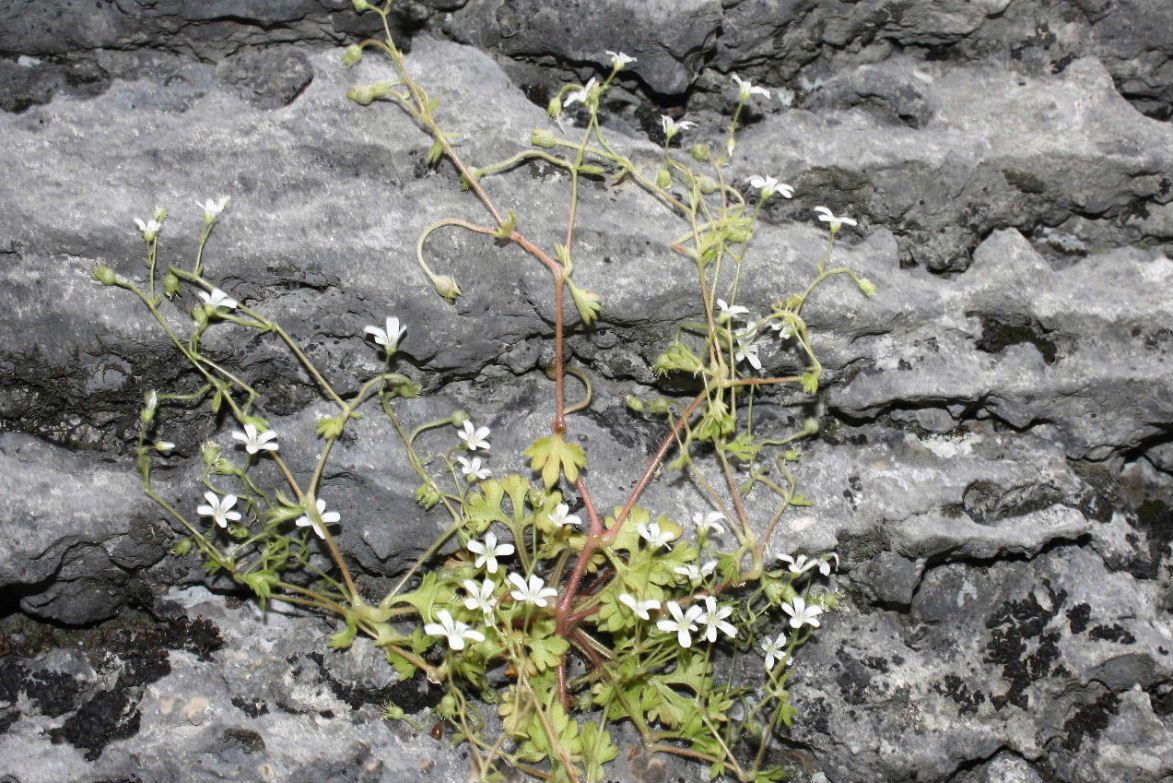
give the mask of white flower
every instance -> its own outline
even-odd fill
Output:
[[[233,309],[239,306],[238,301],[229,296],[219,288],[213,288],[211,292],[199,291],[198,294],[209,308],[220,308]]]
[[[151,415],[155,413],[158,405],[158,396],[157,391],[152,389],[147,393],[145,398],[146,408],[146,414]]]
[[[553,598],[557,596],[557,590],[551,587],[546,587],[544,581],[536,575],[530,575],[528,582],[520,575],[515,573],[509,573],[507,579],[517,588],[509,593],[516,601],[530,603],[540,607],[547,607],[547,598]]]
[[[692,521],[699,532],[714,535],[721,535],[725,532],[723,527],[717,521],[726,519],[721,512],[713,511],[702,516],[701,514],[694,514]]]
[[[637,530],[639,534],[648,544],[650,548],[655,549],[665,546],[676,537],[672,531],[662,531],[658,522],[645,523],[637,524]]]
[[[695,584],[700,582],[712,573],[717,564],[717,560],[710,560],[699,567],[694,564],[689,564],[685,566],[679,566],[673,569],[676,574],[686,577],[691,582]]]
[[[491,447],[486,439],[492,431],[487,427],[475,427],[471,421],[465,420],[461,429],[459,436],[464,442],[470,451],[475,451],[479,448],[488,451]]]
[[[779,183],[775,177],[769,176],[763,177],[759,175],[754,175],[747,178],[747,182],[753,187],[759,190],[763,201],[767,199],[775,193],[781,194],[784,198],[793,198],[793,189],[790,185],[783,183]]]
[[[197,200],[196,205],[204,210],[204,219],[207,224],[213,222],[232,201],[228,196],[220,195],[214,200],[209,198],[201,205]]]
[[[385,330],[370,324],[364,328],[364,333],[372,335],[375,343],[385,348],[389,354],[397,350],[398,344],[406,330],[405,325],[401,325],[398,317],[388,317],[385,322]]]
[[[760,646],[765,654],[765,666],[767,670],[772,671],[776,662],[781,662],[784,666],[789,664],[790,660],[790,656],[785,650],[787,643],[787,637],[785,632],[781,632],[772,640],[765,640],[761,642]]]
[[[607,50],[605,53],[609,55],[612,66],[615,70],[619,70],[631,63],[636,62],[636,58],[627,55],[621,52]]]
[[[856,220],[850,217],[834,215],[830,209],[824,206],[816,206],[814,211],[819,214],[819,220],[823,222],[829,223],[832,233],[838,232],[844,224],[849,225],[854,227],[858,225]]]
[[[666,608],[673,617],[669,619],[664,619],[657,622],[657,627],[664,632],[677,632],[677,639],[680,647],[689,648],[692,642],[690,633],[696,630],[696,621],[702,613],[702,608],[694,604],[685,613],[676,601],[667,602]]]
[[[711,596],[705,596],[706,609],[697,620],[703,625],[700,635],[710,642],[717,642],[718,629],[732,639],[737,637],[737,628],[725,620],[733,613],[733,608],[729,606],[718,607],[715,599]]]
[[[796,630],[804,625],[809,625],[814,628],[820,627],[820,622],[817,618],[824,610],[818,606],[807,606],[802,596],[796,596],[791,603],[783,603],[782,608],[790,617],[790,626]]]
[[[830,553],[821,559],[819,570],[822,576],[829,576],[832,569],[831,562],[832,558],[834,561],[834,568],[837,569],[839,565],[839,556],[835,553]]]
[[[569,92],[563,104],[564,108],[569,106],[575,102],[581,102],[585,104],[591,92],[598,89],[597,79],[593,77],[580,89]]]
[[[243,443],[248,454],[252,455],[260,451],[278,451],[277,434],[270,429],[263,432],[258,432],[255,426],[248,422],[244,426],[244,432],[236,431],[232,432],[232,438]]]
[[[213,521],[222,528],[226,528],[229,521],[238,521],[241,517],[240,513],[232,510],[238,499],[235,495],[229,493],[220,498],[213,491],[206,491],[204,497],[208,500],[208,505],[199,505],[196,510],[199,515],[212,517]]]
[[[483,543],[474,539],[467,544],[467,549],[477,555],[473,565],[477,568],[485,566],[488,573],[495,574],[498,569],[497,557],[503,557],[513,554],[516,548],[511,544],[498,544],[496,535],[491,531],[486,534]]]
[[[463,601],[465,607],[471,611],[479,609],[487,616],[493,612],[497,602],[493,596],[496,586],[490,579],[485,579],[479,584],[473,580],[464,580],[462,584],[469,595]]]
[[[671,139],[680,132],[695,127],[695,122],[685,120],[675,121],[667,115],[661,115],[661,122],[662,128],[666,139]]]
[[[762,364],[758,354],[758,347],[750,333],[735,336],[736,344],[735,361],[739,362],[744,361],[748,362],[754,369],[760,372],[762,368]]]
[[[804,555],[800,554],[795,558],[785,554],[778,559],[788,564],[788,569],[790,573],[796,576],[801,575],[820,564],[820,561],[812,558],[808,558]]]
[[[793,324],[788,321],[782,320],[777,320],[770,323],[770,328],[777,332],[777,335],[780,340],[785,341],[793,338],[796,334]]]
[[[491,475],[491,471],[486,467],[482,467],[482,460],[478,457],[474,457],[471,461],[462,456],[457,456],[457,460],[460,464],[462,474],[470,480],[482,480],[486,479]]]
[[[174,449],[176,444],[172,442],[164,440],[159,440],[154,443],[154,449],[163,454],[167,454]]]
[[[466,639],[480,642],[485,640],[484,634],[473,629],[465,623],[459,621],[455,621],[448,610],[444,609],[439,611],[436,616],[440,623],[429,623],[424,626],[424,632],[431,636],[446,636],[450,648],[458,651],[464,649]]]
[[[151,242],[155,240],[162,227],[162,223],[155,219],[150,220],[145,222],[139,218],[135,218],[135,222],[146,241]]]
[[[321,525],[309,515],[304,515],[296,519],[296,526],[301,527],[312,526],[315,533],[321,538],[325,539],[325,533],[324,526],[338,522],[340,519],[340,514],[336,512],[325,512],[325,501],[319,498],[316,501],[315,505],[317,513],[321,520]]]
[[[581,526],[581,519],[576,515],[568,515],[569,507],[566,503],[559,503],[550,517],[550,521],[556,526],[563,527],[568,525]]]
[[[745,306],[735,305],[730,306],[725,300],[718,298],[716,302],[720,312],[717,319],[719,323],[735,320],[742,320],[742,317],[748,315],[749,311]]]
[[[770,95],[769,91],[764,88],[752,85],[750,81],[741,79],[737,74],[732,74],[732,78],[738,86],[739,90],[739,97],[741,101],[748,101],[753,94],[760,94],[768,99]]]
[[[659,610],[661,606],[660,601],[652,599],[641,601],[631,594],[623,593],[618,596],[619,601],[630,608],[638,617],[644,620],[650,620],[649,610]]]

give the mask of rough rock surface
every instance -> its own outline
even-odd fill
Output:
[[[734,174],[771,173],[796,186],[795,199],[770,202],[743,273],[743,303],[757,310],[806,284],[827,240],[809,210],[820,203],[861,220],[840,235],[835,255],[881,288],[872,300],[836,280],[806,310],[829,382],[814,412],[766,397],[755,415],[786,428],[817,412],[824,430],[805,451],[799,480],[817,504],[785,518],[773,553],[839,551],[845,605],[804,652],[792,687],[801,718],[783,739],[789,755],[832,781],[1152,783],[1173,778],[1170,544],[1173,540],[1173,192],[1173,12],[1164,0],[929,0],[537,3],[530,0],[414,0],[399,4],[391,22],[468,160],[488,164],[524,149],[560,85],[606,72],[609,49],[638,56],[603,109],[609,135],[643,167],[656,165],[663,111],[699,122],[684,140],[721,142],[735,72],[775,91],[746,115]],[[143,245],[132,220],[168,206],[161,257],[186,261],[195,253],[203,198],[226,192],[234,201],[207,250],[209,273],[231,295],[283,323],[344,394],[382,366],[361,331],[393,312],[410,327],[403,347],[428,394],[404,407],[404,418],[420,423],[462,408],[493,430],[495,472],[525,469],[514,455],[549,425],[549,279],[519,252],[465,233],[436,233],[427,244],[433,266],[456,277],[465,293],[453,308],[434,298],[413,262],[418,233],[438,217],[484,218],[447,166],[428,167],[425,137],[389,104],[360,108],[342,97],[349,85],[388,77],[374,56],[343,72],[339,48],[379,29],[342,0],[29,3],[0,8],[0,292],[8,318],[0,335],[0,540],[0,780],[32,781],[161,780],[464,780],[461,752],[379,716],[389,698],[428,718],[429,689],[396,678],[363,644],[344,655],[327,650],[328,623],[293,613],[260,614],[189,560],[171,557],[172,528],[142,492],[134,461],[138,408],[147,389],[191,389],[197,383],[148,314],[125,292],[98,287],[89,276],[98,262],[141,277]],[[590,451],[604,507],[621,502],[663,430],[624,408],[623,395],[668,393],[649,368],[679,320],[699,313],[687,265],[667,248],[682,226],[630,184],[586,187],[576,237],[579,282],[602,295],[604,316],[595,329],[574,328],[569,350],[596,380],[596,404],[570,426]],[[370,415],[337,447],[326,482],[330,506],[343,514],[341,544],[370,584],[400,572],[440,529],[413,501],[414,485],[385,421]],[[316,448],[312,425],[325,409],[308,377],[272,341],[225,328],[206,345],[267,395],[266,410],[296,471],[308,470]],[[543,246],[561,241],[567,179],[537,164],[483,182]],[[197,412],[164,405],[159,432],[178,446],[154,479],[183,508],[201,502],[199,444],[229,432]],[[645,502],[660,511],[696,506],[687,484],[660,482]],[[631,763],[614,771],[625,781],[696,773]],[[761,354],[768,370],[793,371],[799,358],[783,344]]]

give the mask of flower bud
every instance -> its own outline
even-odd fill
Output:
[[[695,161],[702,163],[708,161],[711,154],[708,145],[704,144],[697,144],[690,147],[690,152]]]
[[[194,547],[194,543],[191,538],[182,538],[171,550],[171,554],[178,557],[183,557],[190,553]]]
[[[712,194],[718,190],[720,186],[718,182],[712,178],[706,175],[702,175],[697,178],[697,184],[701,192],[706,195]]]
[[[462,293],[460,288],[452,276],[446,274],[437,276],[433,280],[436,293],[450,302],[454,302]]]
[[[557,138],[555,134],[548,130],[535,128],[532,132],[531,137],[531,143],[535,146],[547,148],[551,148],[555,146],[557,142]]]
[[[171,298],[178,294],[180,287],[180,281],[178,277],[169,271],[164,278],[163,285],[165,295],[169,298]]]
[[[159,440],[154,443],[154,449],[160,453],[165,455],[170,453],[175,448],[175,444],[172,442],[163,440]]]
[[[436,506],[440,500],[440,492],[431,484],[423,484],[417,489],[415,497],[418,504],[425,509],[429,510]]]
[[[342,58],[342,62],[345,67],[349,68],[355,65],[362,59],[363,53],[362,47],[357,44],[352,44],[345,49]]]
[[[672,181],[671,173],[667,167],[660,169],[657,175],[657,185],[661,188],[667,189],[671,185]]]
[[[585,165],[581,165],[576,168],[581,175],[594,176],[602,176],[606,174],[606,170],[600,166],[587,164]]]
[[[213,441],[208,440],[201,445],[201,453],[203,461],[206,465],[211,466],[215,464],[220,458],[222,451],[222,447]]]
[[[116,284],[117,280],[117,274],[110,268],[104,265],[99,265],[94,269],[93,278],[103,285],[108,286]]]
[[[153,219],[157,222],[162,223],[168,216],[168,211],[164,208],[159,207],[155,207],[153,211]]]
[[[384,717],[389,720],[400,720],[404,719],[406,714],[403,708],[394,704],[387,704]]]
[[[450,420],[455,427],[462,427],[464,423],[470,420],[469,414],[466,411],[459,409],[451,413]]]
[[[352,4],[356,11],[361,13],[362,11],[373,10],[373,8],[367,0],[352,0]]]
[[[866,278],[858,278],[856,281],[858,286],[862,293],[869,297],[873,296],[877,290],[876,285]]]
[[[550,118],[557,119],[561,115],[563,106],[560,98],[554,97],[548,102],[547,113]]]

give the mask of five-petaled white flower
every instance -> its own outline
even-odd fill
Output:
[[[752,334],[747,333],[735,336],[736,343],[735,362],[747,361],[756,371],[761,371],[762,364],[758,354],[759,349]]]
[[[559,503],[549,517],[551,523],[556,526],[563,527],[570,525],[578,526],[581,525],[581,519],[576,515],[569,515],[569,505],[565,503]]]
[[[530,603],[543,608],[548,605],[547,599],[557,597],[557,590],[551,587],[547,587],[542,579],[535,575],[529,575],[528,582],[518,573],[509,573],[507,578],[516,588],[509,593],[516,601]]]
[[[464,606],[471,611],[479,609],[487,616],[492,613],[498,601],[493,596],[496,586],[491,580],[485,579],[479,584],[473,580],[467,579],[461,582],[469,595],[463,599]]]
[[[808,606],[802,596],[796,596],[791,603],[783,603],[782,608],[791,618],[789,622],[791,627],[797,629],[807,624],[816,629],[821,623],[817,618],[823,611],[822,607],[816,606]]]
[[[630,608],[636,616],[644,620],[650,620],[649,610],[659,610],[661,606],[660,601],[654,599],[644,600],[640,600],[628,593],[621,593],[618,598],[619,601]]]
[[[405,332],[407,327],[401,324],[397,317],[388,317],[385,322],[385,329],[372,325],[364,327],[364,333],[372,335],[375,343],[385,348],[388,353],[396,351],[400,340]]]
[[[738,75],[732,73],[732,78],[736,83],[739,89],[739,97],[741,101],[749,101],[753,94],[760,94],[768,99],[771,96],[768,90],[759,86],[754,86],[750,81],[741,79]]]
[[[212,517],[213,521],[222,528],[226,528],[229,521],[238,521],[241,517],[240,513],[232,510],[237,501],[237,496],[229,493],[220,498],[213,491],[206,491],[204,497],[208,500],[208,505],[199,505],[196,510],[199,515]]]
[[[479,448],[487,451],[490,449],[490,445],[486,439],[492,431],[487,427],[476,427],[470,420],[465,420],[460,431],[459,436],[464,442],[467,448],[471,451],[475,451]]]
[[[683,566],[679,566],[673,569],[674,573],[685,577],[692,583],[698,583],[711,574],[714,570],[717,564],[717,560],[710,560],[699,566],[694,564],[690,564]]]
[[[844,216],[836,216],[828,207],[822,206],[818,206],[813,209],[819,215],[818,219],[829,224],[832,233],[838,232],[844,224],[852,226],[858,226],[857,220]]]
[[[739,305],[729,305],[725,300],[718,298],[716,301],[719,311],[717,321],[722,322],[736,320],[743,320],[743,316],[748,315],[749,311],[746,307]]]
[[[480,642],[485,640],[484,634],[471,628],[468,624],[455,620],[447,609],[442,609],[437,614],[438,623],[429,623],[424,626],[424,632],[431,636],[446,636],[450,648],[458,651],[465,648],[465,639]]]
[[[565,107],[577,102],[581,102],[585,104],[591,92],[598,89],[598,83],[596,78],[592,77],[581,89],[574,90],[568,93],[563,105]]]
[[[781,632],[773,640],[763,640],[760,645],[761,648],[765,654],[765,666],[768,671],[772,671],[777,662],[781,662],[784,666],[789,664],[791,659],[785,649],[787,644],[787,636],[785,632]]]
[[[671,601],[666,604],[667,609],[673,617],[657,621],[657,627],[664,632],[677,632],[677,639],[680,647],[689,648],[692,642],[690,633],[696,630],[696,623],[703,611],[701,607],[695,604],[689,607],[687,611],[683,611],[677,602]]]
[[[619,70],[631,63],[637,62],[635,58],[620,52],[608,50],[605,53],[609,55],[612,66],[615,70]]]
[[[665,546],[676,537],[672,531],[668,530],[662,530],[658,522],[642,522],[637,525],[637,530],[639,534],[648,544],[650,548],[657,549]]]
[[[795,557],[788,555],[782,555],[779,559],[788,565],[788,569],[790,573],[796,576],[803,574],[819,565],[821,561],[813,558],[808,558],[804,555],[800,554]]]
[[[242,442],[247,453],[252,455],[262,451],[278,451],[277,434],[270,429],[260,433],[252,423],[245,423],[244,432],[236,431],[232,432],[232,438]]]
[[[462,456],[457,456],[457,460],[460,464],[462,473],[470,481],[487,479],[491,474],[490,468],[482,467],[482,461],[480,457],[474,457],[471,461]]]
[[[702,516],[700,513],[694,514],[692,521],[699,532],[711,535],[721,535],[725,532],[723,527],[717,521],[726,519],[721,512],[713,511]]]
[[[214,199],[209,198],[201,205],[197,200],[196,205],[204,210],[204,219],[207,224],[213,222],[231,202],[231,198],[227,196],[221,195]]]
[[[703,626],[699,635],[711,642],[716,642],[718,631],[725,633],[729,638],[736,638],[738,629],[725,619],[732,614],[733,608],[729,606],[718,606],[715,599],[711,596],[705,596],[704,600],[706,605],[705,609],[698,619]]]
[[[209,292],[199,290],[198,294],[208,307],[213,308],[220,308],[233,309],[239,306],[238,301],[228,295],[219,288],[214,288]]]
[[[468,542],[467,549],[477,555],[473,565],[477,568],[485,567],[488,573],[495,574],[499,568],[497,558],[514,554],[515,548],[511,543],[499,544],[495,533],[491,531],[486,534],[483,542],[474,540]]]
[[[669,115],[661,115],[661,125],[666,139],[671,139],[680,132],[695,127],[697,123],[686,120],[675,121]]]
[[[147,242],[151,242],[155,240],[162,227],[162,223],[155,219],[150,220],[145,222],[139,218],[135,218],[135,222],[140,230],[144,238]]]
[[[340,519],[340,514],[336,512],[326,512],[326,506],[324,500],[320,499],[316,500],[315,506],[317,514],[321,521],[321,525],[309,515],[304,515],[296,519],[296,526],[301,527],[312,526],[315,533],[321,538],[326,538],[325,533],[324,526],[338,522]]]
[[[754,175],[747,178],[747,182],[753,187],[759,190],[763,201],[776,193],[781,195],[786,198],[793,198],[793,187],[784,183],[780,183],[775,177],[767,176]]]

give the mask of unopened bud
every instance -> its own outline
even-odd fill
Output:
[[[866,278],[858,278],[856,281],[858,286],[862,293],[869,297],[873,296],[877,291],[876,285]]]
[[[352,4],[356,11],[361,12],[374,9],[367,0],[352,0]]]
[[[201,453],[204,463],[209,466],[216,464],[219,460],[223,449],[216,443],[212,441],[205,441],[201,447]]]
[[[549,117],[556,119],[561,116],[563,105],[562,107],[562,102],[559,97],[554,97],[549,102],[547,108],[547,113]]]
[[[454,426],[461,427],[470,420],[469,414],[466,411],[459,409],[451,413],[450,420]]]
[[[661,188],[667,189],[671,185],[672,181],[671,173],[667,167],[660,169],[657,175],[657,185]]]
[[[362,59],[363,53],[362,47],[357,44],[353,44],[345,48],[342,58],[342,62],[345,67],[349,68],[355,65]]]
[[[697,144],[690,147],[690,152],[695,161],[702,163],[708,161],[710,157],[710,150],[707,144]]]
[[[437,276],[433,280],[436,293],[450,302],[455,301],[462,293],[460,288],[452,276],[446,274]]]
[[[697,178],[697,185],[702,193],[708,195],[717,191],[720,186],[717,181],[706,175],[702,175]]]
[[[114,285],[117,281],[117,275],[113,269],[103,265],[99,265],[94,269],[93,278],[103,285],[107,286]]]
[[[180,287],[180,281],[178,277],[172,273],[168,272],[164,278],[163,285],[165,295],[169,298],[173,297],[178,294]]]
[[[425,509],[430,510],[438,504],[441,498],[439,491],[432,484],[424,484],[417,489],[416,496],[416,502]]]
[[[531,143],[535,146],[550,148],[554,147],[557,143],[557,138],[555,134],[548,130],[535,128],[532,132],[531,137]]]

